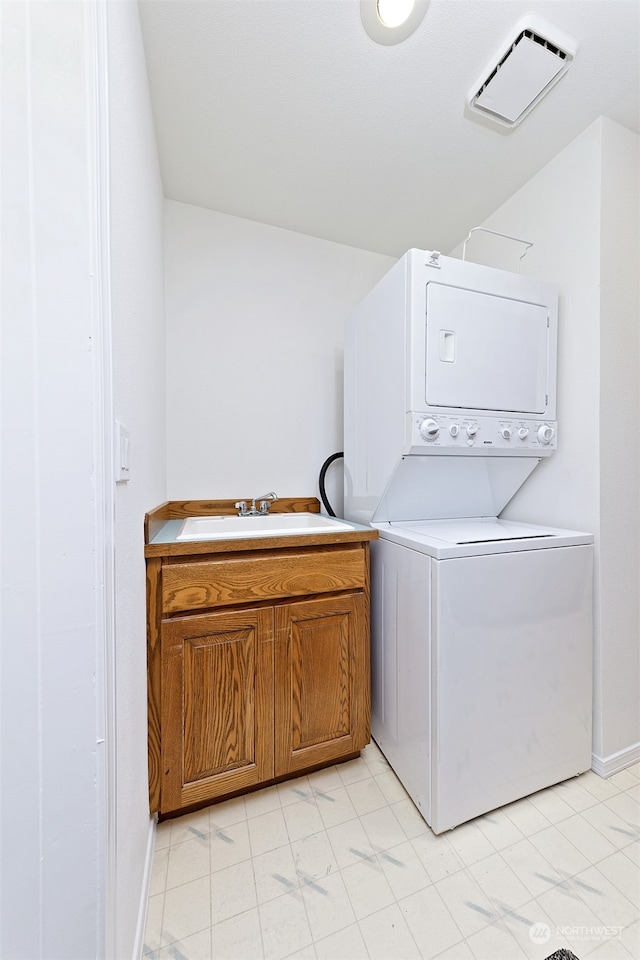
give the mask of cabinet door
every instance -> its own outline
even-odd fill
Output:
[[[367,608],[362,593],[282,605],[276,609],[276,688],[275,711],[276,749],[275,767],[277,776],[336,759],[360,750],[369,741],[369,658]]]
[[[164,621],[162,628],[162,767],[161,811],[170,811],[254,785],[273,776],[273,610],[266,608]]]

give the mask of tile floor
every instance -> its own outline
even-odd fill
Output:
[[[158,825],[144,949],[145,957],[160,960],[369,960],[433,960],[541,960],[563,946],[582,960],[640,960],[640,763],[604,781],[591,771],[437,836],[427,827],[374,743],[358,759]]]

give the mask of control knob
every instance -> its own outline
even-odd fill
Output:
[[[512,435],[512,431],[511,428],[507,427],[503,427],[500,431],[502,438],[506,440],[510,440]]]
[[[547,424],[543,424],[543,425],[539,427],[537,433],[538,439],[541,443],[546,444],[550,443],[553,438],[554,434],[554,428]]]
[[[521,427],[518,431],[518,437],[522,440],[526,439],[529,433],[529,429],[526,427]]]
[[[432,441],[436,439],[439,433],[440,429],[436,421],[431,418],[426,418],[419,424],[419,433],[422,439],[429,441]]]
[[[475,436],[480,428],[476,425],[468,425],[466,429],[467,436],[471,438]]]
[[[453,438],[457,437],[459,432],[459,428],[458,424],[453,423],[449,428],[449,432],[450,434]]]

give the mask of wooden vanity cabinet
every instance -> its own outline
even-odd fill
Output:
[[[355,755],[370,741],[369,592],[369,544],[367,538],[351,542],[266,549],[229,550],[209,555],[148,557],[149,770],[151,810],[166,815]]]

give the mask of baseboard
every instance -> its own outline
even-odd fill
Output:
[[[604,778],[607,778],[625,769],[640,760],[640,742],[629,747],[603,758],[592,753],[592,763],[591,768],[595,773]]]
[[[133,954],[133,960],[141,960],[144,947],[144,939],[147,916],[149,895],[151,880],[157,821],[157,817],[151,816],[149,825],[140,899]]]

